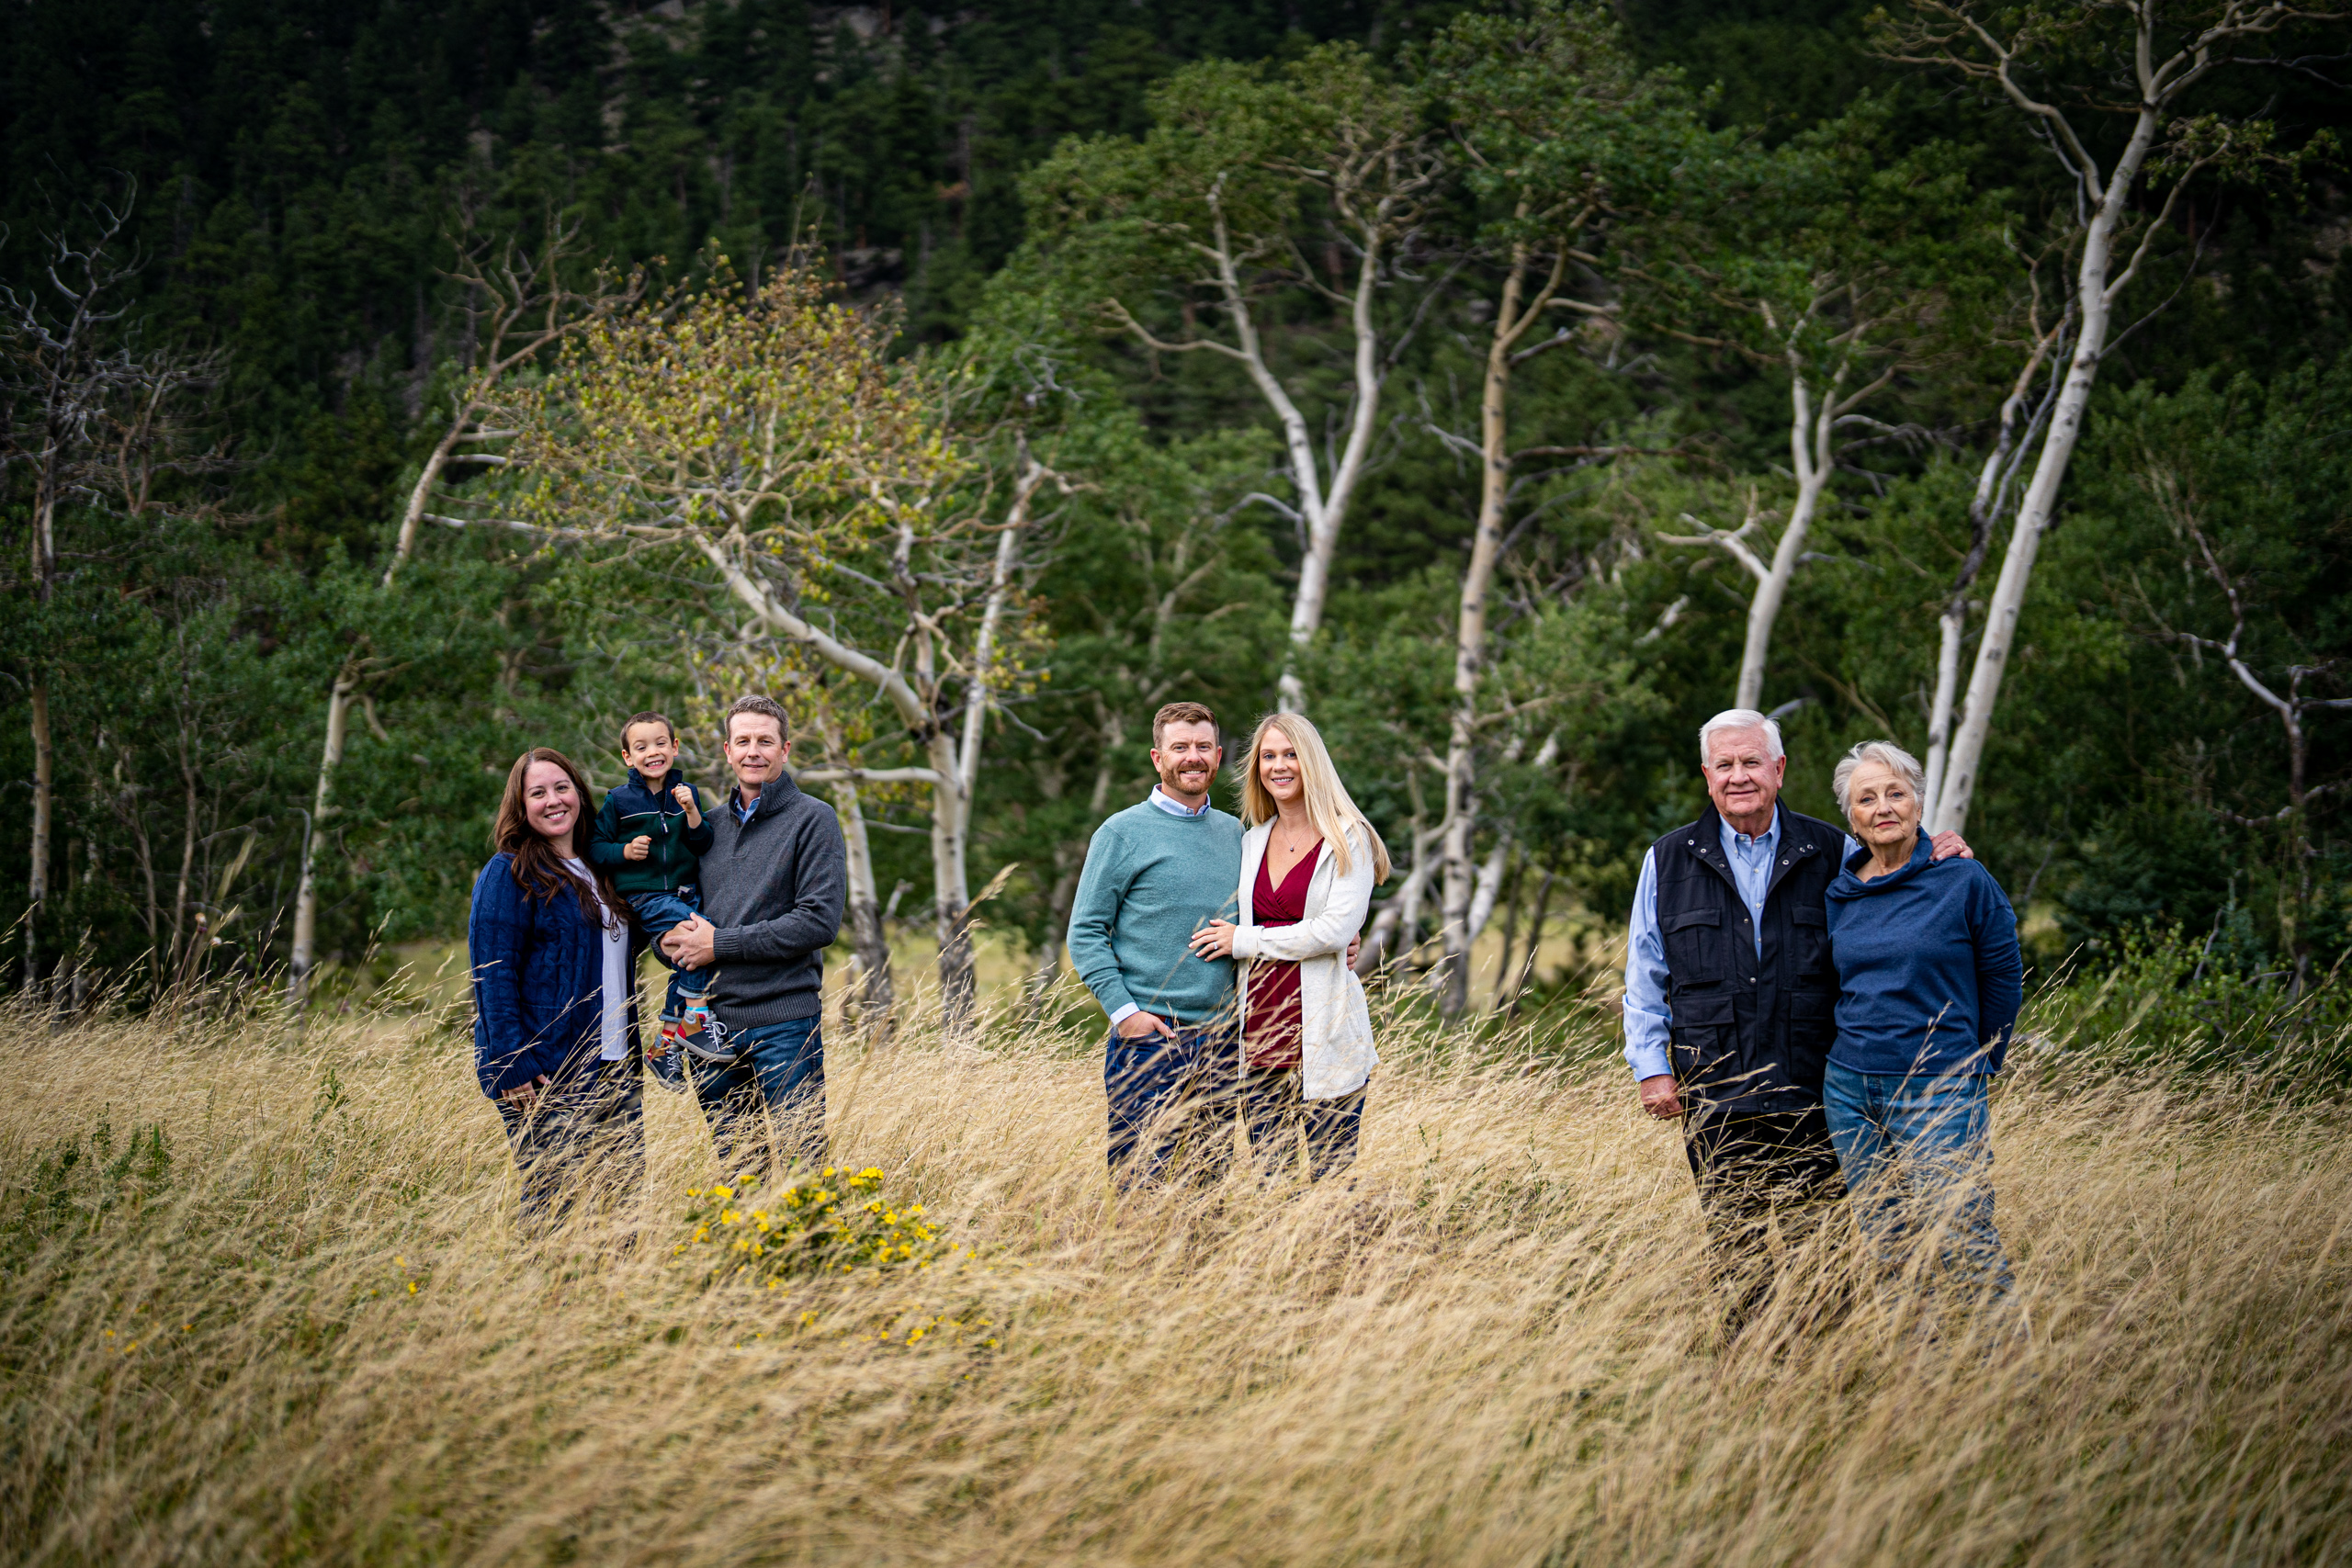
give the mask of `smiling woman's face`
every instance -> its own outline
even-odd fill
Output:
[[[579,818],[581,803],[570,774],[555,762],[540,761],[530,763],[525,775],[524,791],[526,820],[533,830],[551,840],[562,840],[560,846],[569,854],[569,839]]]
[[[1259,745],[1257,760],[1260,781],[1271,796],[1280,805],[1288,805],[1299,799],[1303,793],[1303,778],[1298,755],[1294,742],[1279,728],[1268,729]]]
[[[1872,848],[1906,846],[1916,838],[1922,803],[1902,774],[1880,761],[1864,761],[1850,778],[1848,788],[1849,824],[1857,840]]]

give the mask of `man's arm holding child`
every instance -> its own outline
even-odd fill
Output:
[[[846,847],[837,820],[829,810],[813,818],[803,829],[795,850],[796,882],[793,908],[770,919],[719,930],[700,915],[676,926],[662,939],[663,949],[684,968],[698,969],[721,961],[774,962],[828,948],[838,936],[847,898]]]

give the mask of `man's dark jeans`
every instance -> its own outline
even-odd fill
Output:
[[[694,1091],[713,1133],[720,1171],[729,1175],[751,1172],[765,1148],[779,1166],[795,1160],[821,1167],[826,1150],[823,1047],[820,1017],[728,1032],[725,1042],[741,1052],[735,1062],[720,1066],[694,1063]]]
[[[1311,1100],[1303,1097],[1303,1071],[1295,1068],[1247,1070],[1239,1090],[1248,1141],[1261,1173],[1274,1179],[1299,1173],[1301,1134],[1306,1144],[1306,1174],[1316,1181],[1351,1167],[1356,1156],[1368,1085],[1337,1099]]]
[[[1739,1113],[1713,1107],[1693,1110],[1685,1119],[1686,1149],[1709,1234],[1714,1271],[1726,1294],[1727,1327],[1736,1334],[1761,1308],[1775,1286],[1782,1252],[1811,1238],[1845,1194],[1845,1184],[1821,1108],[1789,1112]]]
[[[1179,1028],[1172,1038],[1156,1031],[1136,1040],[1124,1039],[1114,1030],[1105,1047],[1105,1084],[1108,1111],[1107,1160],[1114,1183],[1123,1187],[1158,1182],[1174,1171],[1191,1180],[1215,1180],[1229,1166],[1234,1151],[1232,1111],[1238,1068],[1238,1036],[1229,1020]]]
[[[608,1208],[642,1185],[645,1165],[642,1088],[635,1059],[594,1063],[578,1075],[543,1091],[527,1113],[504,1099],[496,1101],[522,1179],[521,1218],[526,1233],[550,1231],[584,1209]]]

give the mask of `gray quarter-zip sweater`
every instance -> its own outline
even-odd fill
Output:
[[[846,847],[832,807],[803,792],[787,777],[767,782],[748,821],[738,816],[736,792],[730,789],[706,818],[715,829],[714,843],[698,866],[703,916],[717,928],[710,1001],[719,1019],[731,1029],[756,1028],[821,1014],[822,954],[839,934],[846,894]]]

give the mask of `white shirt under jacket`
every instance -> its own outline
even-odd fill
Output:
[[[1246,1043],[1250,960],[1288,961],[1299,964],[1302,1012],[1302,1092],[1308,1100],[1344,1097],[1363,1087],[1377,1059],[1363,982],[1346,964],[1345,950],[1365,923],[1374,885],[1374,861],[1366,836],[1358,826],[1346,830],[1351,870],[1340,876],[1329,845],[1321,846],[1298,923],[1263,928],[1255,924],[1254,888],[1273,825],[1270,820],[1245,832],[1238,894],[1239,919],[1233,941],[1233,956],[1243,963],[1238,986]]]

